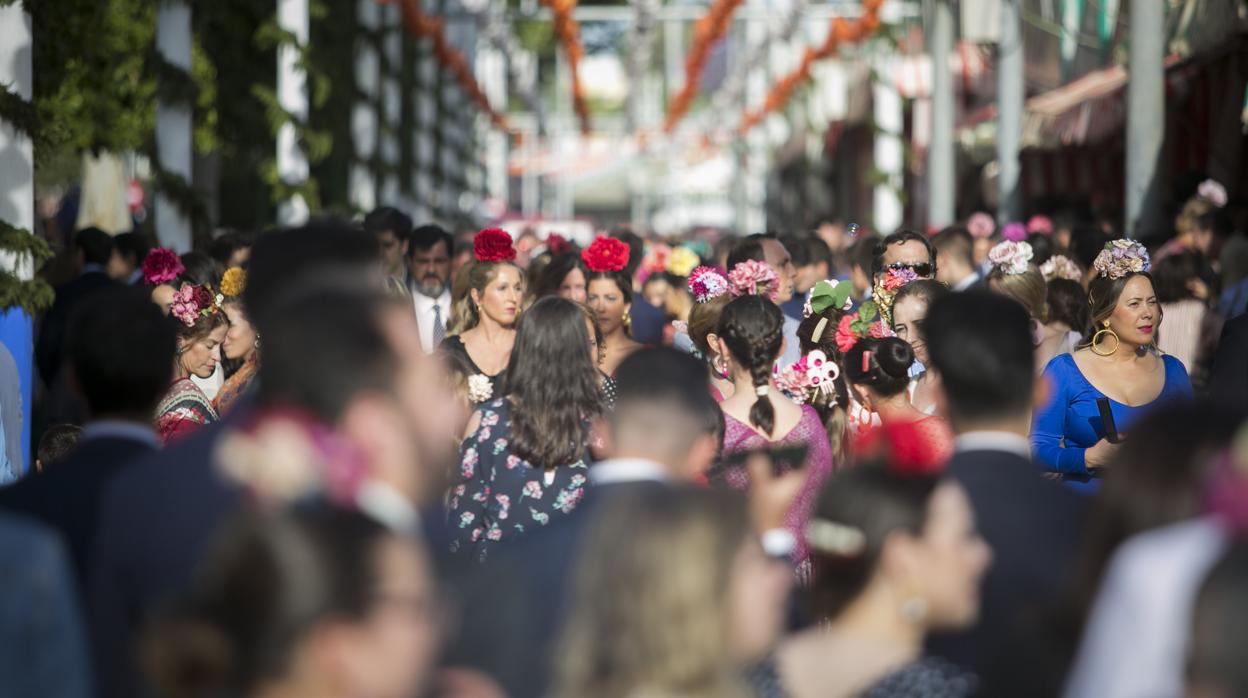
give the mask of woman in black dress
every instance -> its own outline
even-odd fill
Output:
[[[451,369],[463,374],[469,404],[478,404],[501,396],[502,375],[507,367],[515,337],[515,326],[524,296],[523,274],[514,262],[516,253],[510,236],[502,230],[488,228],[478,233],[474,241],[474,259],[460,273],[466,277],[466,292],[454,301],[454,333],[443,341],[440,348],[450,359]]]
[[[590,462],[591,422],[602,414],[603,405],[592,342],[594,337],[582,306],[566,300],[549,296],[533,305],[520,321],[510,364],[503,383],[505,396],[486,402],[472,415],[461,449],[460,469],[454,476],[448,499],[448,523],[453,533],[450,549],[483,561],[490,547],[572,513],[584,496]]]

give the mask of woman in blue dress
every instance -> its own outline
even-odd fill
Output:
[[[1089,286],[1092,325],[1085,334],[1089,342],[1071,354],[1059,355],[1049,362],[1044,372],[1052,394],[1046,407],[1036,413],[1031,436],[1035,458],[1077,490],[1095,491],[1100,469],[1110,463],[1118,447],[1106,439],[1107,431],[1096,400],[1107,397],[1117,433],[1126,435],[1139,415],[1158,405],[1177,400],[1192,400],[1193,390],[1183,365],[1173,357],[1161,355],[1154,345],[1163,316],[1148,272],[1150,265],[1147,251],[1138,242],[1117,240],[1107,244],[1093,264],[1097,274]]]

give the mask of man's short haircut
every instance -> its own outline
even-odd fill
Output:
[[[727,260],[727,270],[732,270],[736,265],[746,261],[753,261],[766,262],[763,240],[779,240],[774,232],[752,234],[739,240],[732,247]]]
[[[878,238],[871,236],[864,236],[853,243],[847,252],[850,262],[852,268],[858,268],[862,270],[864,274],[870,276],[875,257],[874,250]]]
[[[929,355],[941,377],[951,417],[966,420],[986,420],[1025,413],[1032,404],[1034,381],[1034,349],[1029,315],[1022,305],[1010,298],[983,290],[973,290],[937,298],[929,308],[924,325]]]
[[[367,214],[364,218],[362,224],[365,231],[374,235],[389,231],[401,242],[410,238],[412,233],[413,225],[411,218],[398,209],[388,206],[383,206],[375,209]]]
[[[71,424],[57,424],[47,428],[41,437],[36,450],[36,458],[42,467],[46,468],[63,460],[76,448],[83,427]]]
[[[932,238],[932,244],[937,252],[949,255],[964,262],[966,266],[974,268],[974,242],[969,230],[960,226],[952,226],[946,228]]]
[[[932,267],[932,274],[935,275],[936,259],[936,252],[931,241],[925,236],[915,231],[902,229],[876,242],[874,249],[874,254],[871,269],[872,277],[884,271],[884,255],[890,247],[910,241],[917,241],[922,243],[927,251]]]
[[[136,267],[140,266],[151,248],[151,244],[146,236],[139,232],[126,232],[113,237],[113,241],[116,251],[124,257],[129,258]]]
[[[664,437],[659,433],[666,426],[681,433],[669,434],[668,443],[680,441],[686,449],[702,434],[714,434],[722,428],[715,414],[719,409],[709,390],[709,378],[706,365],[687,353],[668,347],[655,347],[638,350],[623,361],[616,372],[617,391],[615,409],[609,416],[616,430],[631,427],[628,421],[678,413],[687,417],[686,424],[657,422],[640,425],[658,440]],[[687,423],[697,424],[697,432],[689,432]]]
[[[168,389],[176,348],[174,327],[151,300],[147,288],[113,287],[101,290],[82,302],[72,314],[67,337],[66,352],[74,381],[83,398],[92,417],[115,416],[149,418],[155,411],[156,405]]]
[[[233,230],[226,230],[208,245],[208,254],[224,269],[228,264],[236,251],[250,247],[254,244],[255,236],[252,232]]]
[[[87,227],[77,231],[74,237],[74,248],[83,254],[85,263],[90,264],[106,265],[110,260],[114,247],[114,240],[109,234],[96,227]]]
[[[428,251],[439,242],[444,243],[448,257],[455,251],[454,237],[442,227],[435,224],[425,224],[411,229],[409,255],[413,255],[418,251]]]

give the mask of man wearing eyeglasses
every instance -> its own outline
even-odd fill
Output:
[[[917,232],[902,229],[880,240],[874,247],[873,280],[877,280],[890,269],[910,269],[920,278],[927,279],[936,278],[936,254],[932,243],[924,236]]]

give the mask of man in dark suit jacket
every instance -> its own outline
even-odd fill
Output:
[[[685,353],[669,348],[642,348],[622,362],[617,372],[617,405],[599,429],[611,457],[594,465],[589,471],[590,487],[585,499],[571,516],[493,553],[486,565],[467,567],[456,585],[463,598],[461,632],[449,651],[448,664],[473,667],[494,679],[511,698],[539,698],[548,694],[552,664],[585,533],[604,502],[626,493],[639,495],[686,486],[715,460],[722,437],[722,414],[709,392],[705,365]],[[799,471],[794,478],[756,481],[756,490],[779,494],[772,500],[756,499],[763,505],[755,510],[761,529],[778,530],[802,476]],[[790,549],[770,549],[773,554],[787,554]]]
[[[68,380],[82,397],[91,416],[74,452],[42,474],[31,473],[16,483],[0,490],[0,507],[38,518],[57,530],[65,538],[81,589],[85,589],[98,508],[105,486],[115,475],[140,456],[155,450],[158,443],[150,422],[158,401],[167,389],[175,351],[174,328],[150,300],[145,290],[116,287],[102,290],[79,304],[70,324],[66,345]]]
[[[947,413],[958,438],[948,471],[965,487],[974,509],[980,533],[991,546],[995,558],[983,582],[979,621],[966,631],[935,636],[929,644],[933,652],[984,676],[990,674],[1002,648],[1027,644],[1035,631],[1036,615],[1054,603],[1068,581],[1081,538],[1085,506],[1080,496],[1045,478],[1030,459],[1030,415],[1037,398],[1043,399],[1035,371],[1028,313],[1013,300],[984,291],[973,290],[936,300],[929,310],[925,323],[929,355],[941,378]]]
[[[1214,357],[1208,383],[1211,395],[1214,399],[1242,411],[1248,408],[1248,314],[1243,314],[1229,321],[1224,325],[1217,350]]]
[[[36,363],[45,384],[50,388],[55,385],[63,360],[63,347],[70,318],[79,303],[104,288],[115,285],[107,273],[107,266],[112,256],[114,244],[111,236],[96,227],[80,229],[73,238],[79,275],[74,279],[56,288],[55,301],[43,318],[35,348]]]

